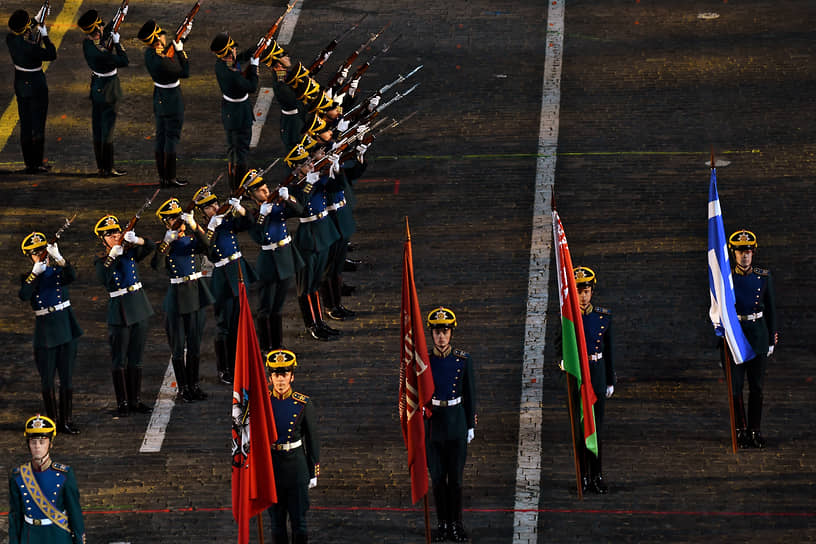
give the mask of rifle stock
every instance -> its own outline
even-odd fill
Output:
[[[50,14],[50,0],[45,0],[38,11],[34,19],[39,23],[32,30],[32,38],[35,42],[39,44],[42,38],[41,34],[39,30],[39,26],[44,25],[48,15]]]
[[[110,51],[113,50],[114,44],[112,38],[112,33],[117,33],[126,16],[128,8],[129,0],[123,0],[121,5],[117,10],[112,20],[110,33],[107,37],[104,44],[105,48]]]
[[[270,45],[275,34],[286,16],[294,7],[298,0],[294,0],[287,5],[287,9],[285,11],[275,22],[266,33],[259,41],[254,54],[253,53],[253,58],[259,59],[269,45]]]
[[[197,0],[182,22],[178,27],[174,35],[173,41],[178,42],[184,32],[187,25],[193,22],[194,19],[201,7],[200,0]],[[175,48],[171,45],[167,50],[166,56],[172,59],[175,55]]]
[[[161,189],[156,189],[154,193],[148,198],[142,206],[130,220],[122,232],[123,235],[128,232],[133,230],[140,219],[142,213],[148,209],[154,200],[158,195]],[[111,266],[115,260],[109,255],[107,255],[103,264],[106,268]],[[133,245],[127,242],[122,242],[123,251],[127,251]]]
[[[333,39],[313,61],[308,68],[309,74],[314,77],[331,55],[339,42],[358,27],[359,25],[367,16],[367,14],[360,19],[337,37]]]

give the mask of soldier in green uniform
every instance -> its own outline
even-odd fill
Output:
[[[86,542],[85,531],[76,478],[71,467],[51,460],[50,453],[56,434],[54,420],[37,414],[26,421],[24,433],[32,460],[12,469],[9,480],[9,512],[8,516],[9,544],[82,544]]]
[[[180,41],[171,43],[175,53],[172,57],[168,55],[167,33],[154,21],[150,20],[143,25],[138,34],[139,39],[148,46],[144,54],[145,65],[154,83],[153,102],[156,130],[154,141],[155,160],[160,179],[160,186],[184,186],[187,182],[177,178],[176,171],[177,146],[179,142],[184,118],[184,105],[180,88],[180,79],[189,77],[190,72],[187,54],[183,48],[183,40],[192,28],[187,28]]]
[[[91,9],[81,16],[77,24],[87,36],[82,43],[84,57],[92,73],[91,79],[90,98],[92,102],[92,128],[94,152],[99,175],[103,177],[118,177],[127,173],[114,167],[114,153],[113,134],[117,113],[117,102],[123,97],[117,69],[127,66],[129,61],[124,49],[120,43],[120,34],[112,31],[111,24],[106,29],[102,19],[96,10]],[[109,39],[112,49],[108,49],[107,44]]]
[[[33,174],[48,172],[48,168],[43,161],[45,136],[45,128],[48,105],[48,88],[41,62],[55,60],[57,55],[55,46],[51,41],[45,26],[29,16],[25,10],[17,10],[10,17],[8,23],[11,32],[7,36],[6,41],[15,70],[14,74],[14,86],[20,122],[20,138],[26,173]]]
[[[285,150],[290,150],[298,144],[301,138],[305,122],[305,112],[303,104],[298,100],[294,90],[287,83],[287,71],[293,67],[289,54],[274,40],[268,48],[263,60],[266,65],[272,68],[274,75],[272,86],[274,94],[281,108],[280,127],[280,133],[283,144]]]
[[[205,232],[196,222],[192,213],[184,213],[177,198],[170,198],[159,207],[156,214],[166,226],[167,230],[152,259],[151,266],[157,270],[159,257],[164,257],[165,268],[170,282],[163,306],[165,313],[165,328],[171,350],[171,359],[181,399],[186,402],[205,400],[208,395],[199,388],[200,347],[206,320],[206,307],[212,304],[214,300],[207,284],[203,281],[197,256],[206,255],[209,249],[209,241]]]
[[[287,513],[292,527],[295,544],[306,544],[308,539],[306,520],[306,514],[309,507],[308,490],[317,486],[319,471],[319,445],[317,435],[317,419],[310,397],[292,390],[294,372],[297,362],[295,354],[287,350],[279,349],[270,351],[265,358],[270,390],[270,396],[278,438],[272,446],[272,458],[278,502],[269,509],[271,521],[272,544],[288,544],[287,525]]]
[[[107,289],[109,298],[107,315],[108,339],[111,351],[113,384],[119,416],[128,416],[130,411],[149,414],[152,409],[141,401],[142,359],[149,329],[149,319],[154,312],[140,281],[136,264],[154,251],[156,245],[148,239],[138,236],[131,229],[123,233],[117,217],[105,214],[96,224],[94,231],[102,243],[103,250],[94,261],[97,279]]]
[[[440,306],[429,313],[425,322],[432,332],[433,346],[429,358],[434,384],[434,394],[431,401],[430,416],[426,415],[425,427],[427,460],[437,512],[438,527],[433,536],[435,542],[450,540],[456,542],[466,542],[469,538],[464,528],[462,518],[462,484],[468,444],[475,438],[476,417],[475,386],[473,366],[470,354],[451,347],[452,330],[457,326],[456,317],[452,310]]]
[[[217,197],[208,186],[203,186],[195,193],[194,200],[197,207],[202,213],[207,221],[207,236],[210,241],[208,257],[214,266],[210,282],[210,288],[215,299],[214,310],[216,321],[216,334],[214,342],[218,375],[222,383],[231,384],[234,366],[240,308],[239,295],[239,282],[243,281],[247,286],[257,279],[255,271],[243,257],[238,240],[237,234],[250,229],[253,224],[252,218],[248,216],[247,211],[241,204],[241,198],[230,198],[228,202],[230,209],[218,215],[219,203]]]
[[[252,106],[248,97],[258,89],[258,71],[259,59],[252,56],[252,50],[238,54],[236,44],[227,32],[221,32],[213,40],[210,47],[218,59],[215,65],[215,73],[222,94],[221,119],[226,135],[228,162],[229,188],[234,191],[245,174],[254,118]]]
[[[29,275],[21,277],[20,299],[30,303],[36,317],[33,341],[34,359],[41,378],[41,387],[47,415],[58,422],[60,432],[76,435],[79,431],[72,421],[72,378],[76,361],[78,339],[83,333],[75,317],[71,304],[68,287],[76,278],[76,270],[61,254],[56,243],[49,244],[41,232],[32,232],[24,238],[21,247],[23,254],[31,259],[33,267]],[[60,381],[58,414],[55,388],[55,373],[59,374]]]
[[[768,360],[773,353],[778,340],[778,335],[774,288],[770,270],[752,265],[757,248],[757,239],[754,233],[744,228],[733,233],[729,238],[729,247],[733,252],[735,262],[732,273],[736,309],[742,330],[756,356],[750,360],[738,365],[731,361],[732,384],[738,441],[740,447],[762,448],[766,445],[760,429],[763,404],[763,389]],[[749,387],[747,429],[743,396],[743,388],[746,375]]]
[[[259,302],[256,314],[257,326],[261,348],[266,351],[283,347],[283,308],[285,299],[296,273],[303,265],[303,261],[294,245],[286,223],[289,217],[299,216],[304,208],[290,195],[286,187],[282,187],[277,190],[277,198],[270,199],[271,193],[263,177],[254,169],[248,172],[242,182],[258,207],[258,211],[254,225],[250,230],[250,236],[260,247],[256,265],[260,281]]]

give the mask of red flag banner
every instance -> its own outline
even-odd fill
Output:
[[[411,480],[412,502],[416,503],[426,495],[428,490],[428,477],[425,444],[425,433],[422,408],[430,402],[434,389],[423,325],[414,280],[410,234],[408,233],[404,247],[401,316],[401,325],[402,353],[400,367],[399,411],[403,437],[408,453],[408,463]]]
[[[246,288],[243,282],[239,282],[240,311],[235,364],[232,411],[232,499],[233,515],[239,527],[239,544],[249,543],[249,519],[261,513],[277,501],[271,453],[271,445],[277,440],[277,436],[262,358],[247,297]]]
[[[559,295],[562,320],[562,354],[565,371],[574,376],[580,390],[583,431],[586,447],[597,456],[598,450],[593,407],[597,399],[592,387],[580,306],[578,298],[570,252],[564,230],[557,212],[553,210],[552,214],[554,238],[556,243],[555,253],[558,276]]]

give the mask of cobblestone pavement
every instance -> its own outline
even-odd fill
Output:
[[[545,372],[539,541],[681,542],[696,541],[806,541],[816,539],[814,524],[814,382],[814,280],[808,271],[816,152],[813,89],[816,4],[806,1],[567,1],[555,198],[576,263],[593,267],[599,275],[597,302],[614,310],[618,387],[607,407],[604,466],[611,494],[576,499],[563,387],[555,367]],[[286,306],[285,343],[299,355],[296,389],[312,396],[318,409],[322,450],[320,486],[311,492],[310,532],[313,542],[423,542],[421,505],[412,506],[397,412],[401,255],[405,216],[410,220],[419,297],[425,311],[442,302],[456,310],[460,325],[453,344],[473,354],[479,383],[479,422],[465,474],[465,521],[476,543],[512,542],[520,381],[546,22],[545,3],[534,1],[304,2],[290,51],[306,62],[350,23],[368,14],[359,32],[340,44],[324,71],[329,72],[371,32],[391,21],[390,38],[402,35],[388,54],[377,59],[363,80],[367,92],[422,63],[418,90],[387,112],[398,117],[420,110],[409,123],[381,136],[370,151],[372,165],[357,187],[355,254],[367,263],[345,277],[357,289],[347,302],[359,318],[337,325],[345,334],[333,343],[318,343],[303,337],[294,299]],[[151,91],[135,32],[150,17],[173,29],[190,2],[174,0],[160,4],[133,2],[122,33],[132,64],[120,74],[125,95],[116,128],[117,162],[129,175],[115,180],[92,177],[87,71],[76,27],[68,31],[47,74],[51,92],[45,154],[54,171],[48,176],[23,176],[16,128],[0,155],[3,207],[0,211],[0,344],[0,469],[5,472],[25,457],[20,423],[42,408],[30,344],[33,321],[29,307],[18,301],[19,275],[31,268],[19,254],[20,239],[34,228],[51,233],[74,208],[81,213],[60,246],[80,272],[71,299],[85,332],[80,342],[74,413],[82,435],[57,438],[54,458],[76,468],[91,542],[223,542],[236,538],[230,509],[229,416],[231,389],[216,383],[214,356],[208,351],[201,364],[209,401],[175,406],[161,453],[138,454],[148,418],[115,419],[105,328],[105,294],[93,276],[94,222],[107,211],[128,218],[153,190]],[[764,425],[768,449],[731,454],[725,389],[709,324],[705,264],[708,161],[711,147],[728,165],[719,169],[719,189],[727,231],[746,226],[759,235],[758,263],[773,270],[781,319],[780,346],[769,368]],[[182,84],[187,108],[178,169],[191,186],[159,196],[189,199],[196,187],[224,170],[224,145],[209,41],[226,27],[243,46],[252,43],[284,8],[283,1],[205,1],[189,42],[193,76]],[[169,360],[161,315],[155,316],[145,360],[144,401],[154,401]],[[260,167],[281,154],[275,105],[250,162]],[[158,312],[166,286],[166,278],[142,266],[143,283]],[[548,361],[557,360],[551,342],[559,319],[554,287],[545,338],[539,339]],[[155,239],[163,230],[149,212],[136,230]],[[5,108],[14,94],[9,77],[0,88],[0,107]],[[119,2],[81,5],[112,13]],[[17,3],[0,5],[0,20],[6,21]],[[0,493],[0,512],[8,511],[7,495]],[[244,252],[254,259],[256,251],[246,238]],[[7,54],[0,70],[12,74]]]

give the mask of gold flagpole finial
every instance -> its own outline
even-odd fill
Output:
[[[405,216],[406,235],[407,241],[410,241],[411,239],[409,225],[407,216]]]

